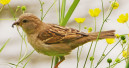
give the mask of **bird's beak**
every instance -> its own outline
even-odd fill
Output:
[[[17,21],[13,23],[12,26],[13,27],[15,26],[13,25],[17,25],[21,24]]]

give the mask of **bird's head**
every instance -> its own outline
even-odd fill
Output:
[[[12,27],[14,27],[14,25],[16,25],[22,27],[23,30],[27,33],[33,33],[43,24],[39,18],[34,15],[30,13],[26,13],[22,14],[19,18],[19,20],[13,23]]]

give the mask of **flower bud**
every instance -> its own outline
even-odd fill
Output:
[[[20,8],[20,6],[17,6],[17,8]]]
[[[119,7],[119,3],[117,2],[112,2],[111,6],[112,6],[113,9],[117,9]]]
[[[102,56],[105,56],[105,54],[102,54]]]
[[[119,38],[121,36],[119,34],[115,34],[116,38]]]
[[[108,63],[111,63],[112,61],[111,57],[110,59],[109,57],[107,60]]]
[[[84,28],[85,29],[87,29],[86,25]]]
[[[92,32],[93,28],[92,30],[92,27],[89,27],[88,30],[88,32]]]
[[[116,58],[115,62],[120,63],[121,62],[119,58]]]
[[[121,36],[121,40],[125,40],[126,36],[125,38],[125,35],[121,35],[120,38]]]
[[[126,40],[122,40],[122,43],[125,44],[126,42]]]
[[[90,61],[93,61],[94,59],[94,57],[92,55],[90,58]]]
[[[22,6],[21,9],[23,11],[27,10],[26,9],[26,6]]]

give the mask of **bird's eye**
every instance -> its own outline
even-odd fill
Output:
[[[26,23],[27,21],[28,20],[23,20],[23,23]]]

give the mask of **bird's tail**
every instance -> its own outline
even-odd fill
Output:
[[[111,30],[109,31],[102,31],[99,36],[99,40],[100,39],[113,38],[115,38],[115,33],[114,35],[115,30]],[[95,32],[87,34],[89,35],[89,41],[92,41],[97,39],[99,32]]]
[[[115,32],[114,34],[115,30],[110,30],[108,31],[102,31],[100,34],[100,36],[99,33],[100,32],[94,32],[90,33],[89,32],[87,36],[79,39],[73,42],[75,43],[71,45],[73,46],[71,47],[75,48],[79,46],[88,42],[96,40],[98,36],[99,35],[99,40],[100,39],[113,38],[115,38]]]

